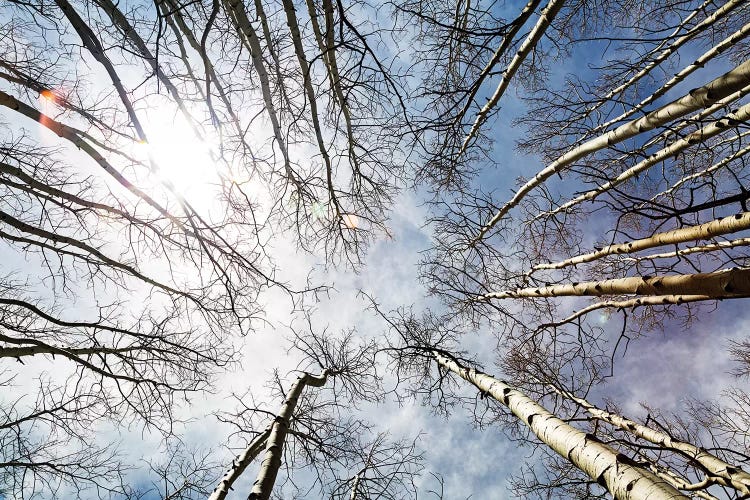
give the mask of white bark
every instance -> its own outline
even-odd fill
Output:
[[[236,457],[232,464],[208,499],[209,500],[224,500],[228,494],[236,480],[240,477],[247,467],[257,456],[262,450],[267,440],[271,433],[271,427],[269,426],[251,442],[241,454]]]
[[[700,143],[717,135],[740,123],[746,122],[750,117],[750,103],[744,105],[734,112],[694,132],[651,155],[646,159],[626,170],[610,181],[603,184],[594,189],[580,195],[552,210],[538,215],[536,219],[545,216],[551,216],[566,211],[576,205],[586,201],[592,201],[605,192],[633,178],[655,165],[675,156],[694,144]]]
[[[633,75],[625,82],[598,99],[598,104],[587,110],[587,116],[606,102],[619,94],[639,81],[666,60],[687,42],[725,16],[744,2],[744,0],[732,0],[727,2],[698,24],[683,35],[675,38],[680,31],[700,12],[714,2],[710,0],[701,5],[682,20],[680,24],[665,40],[675,40],[664,49],[651,61]],[[662,87],[645,101],[629,110],[621,116],[605,124],[598,126],[593,133],[599,130],[604,130],[612,124],[633,114],[646,105],[665,93],[668,90]],[[666,41],[660,44],[652,53],[665,45]],[[679,80],[683,79],[688,75],[683,75]]]
[[[750,246],[750,238],[738,238],[738,239],[727,241],[722,241],[711,244],[699,246],[694,246],[676,250],[675,251],[652,254],[640,257],[632,257],[623,259],[625,260],[637,262],[665,258],[671,258],[698,253],[705,253],[717,250],[723,250],[733,248],[740,246]]]
[[[333,166],[323,138],[323,132],[320,124],[317,104],[317,100],[310,76],[310,68],[305,55],[302,37],[296,15],[296,10],[292,0],[282,0],[283,6],[299,66],[303,76],[303,84],[310,109],[310,113],[317,144],[326,169],[326,179],[329,198],[337,219],[341,219],[343,212],[337,197],[333,179]]]
[[[676,182],[669,188],[653,196],[650,201],[654,202],[661,198],[668,196],[675,192],[678,188],[687,182],[702,177],[709,175],[718,170],[726,166],[733,161],[744,156],[750,152],[750,145],[748,145],[727,156],[720,161],[705,169],[698,172],[693,173],[682,178]],[[749,133],[744,133],[739,135],[741,137]]]
[[[357,496],[357,491],[359,487],[359,484],[361,480],[361,475],[363,472],[362,470],[355,475],[352,487],[350,491],[350,500],[356,500]]]
[[[744,230],[750,228],[750,212],[744,212],[739,214],[714,220],[700,225],[685,227],[666,232],[654,234],[653,236],[624,243],[609,245],[599,250],[569,258],[555,263],[540,264],[533,267],[532,271],[558,269],[593,261],[608,255],[630,253],[665,245],[676,244],[692,241],[705,240],[718,236]]]
[[[316,16],[315,3],[311,0],[307,0],[308,11],[316,40],[324,61],[330,85],[334,92],[332,97],[334,102],[338,102],[345,125],[348,145],[349,159],[354,171],[354,175],[360,175],[360,167],[359,158],[356,151],[356,142],[352,117],[347,99],[341,86],[341,78],[338,66],[334,36],[336,27],[334,23],[334,11],[333,0],[322,0],[326,30],[324,39]]]
[[[495,107],[506,90],[510,82],[529,53],[534,49],[561,8],[565,0],[551,0],[542,11],[538,20],[503,73],[497,88],[489,101],[478,113],[472,128],[465,138],[461,148],[456,155],[457,159],[464,154],[491,112]]]
[[[592,436],[568,424],[555,416],[524,394],[503,382],[476,370],[463,367],[453,360],[434,351],[435,359],[439,365],[464,379],[505,406],[535,434],[541,441],[604,487],[618,500],[649,500],[688,499],[667,482],[645,469],[632,465],[628,459]]]
[[[268,438],[263,461],[257,478],[247,500],[269,500],[281,463],[285,439],[299,398],[306,386],[321,387],[327,382],[328,371],[324,370],[319,376],[305,373],[300,376],[289,392],[273,424]]]
[[[647,277],[630,277],[599,281],[564,284],[533,288],[527,288],[488,293],[478,300],[518,298],[577,296],[628,295],[703,295],[713,298],[729,298],[750,295],[750,268],[734,268],[708,273]]]
[[[702,108],[708,107],[729,96],[737,95],[750,85],[750,61],[747,61],[702,87],[691,90],[688,94],[657,109],[636,120],[631,121],[580,145],[561,156],[539,172],[516,191],[513,197],[501,207],[495,215],[482,228],[472,243],[479,241],[529,193],[553,175],[562,171],[573,164],[578,159],[663,125],[675,119]]]
[[[665,433],[629,419],[623,416],[600,409],[586,400],[565,392],[554,389],[559,393],[581,405],[587,412],[597,419],[608,423],[649,442],[664,448],[677,451],[699,464],[706,472],[711,482],[736,489],[743,495],[750,495],[750,475],[738,467],[727,463],[704,449],[687,442],[675,439]]]
[[[576,320],[596,310],[608,308],[625,309],[633,309],[643,306],[661,306],[679,304],[702,301],[715,300],[715,298],[705,295],[661,295],[659,296],[648,296],[635,298],[626,300],[598,302],[576,311],[562,320],[551,323],[540,325],[540,328],[558,327]],[[740,298],[743,296],[738,296],[735,298]]]
[[[273,99],[269,75],[263,60],[262,48],[258,37],[245,11],[245,7],[242,0],[223,0],[223,6],[244,44],[248,50],[255,70],[259,79],[266,112],[270,120],[275,139],[284,160],[285,171],[289,180],[300,190],[302,190],[301,184],[292,168],[287,146]]]
[[[718,56],[747,37],[750,33],[750,22],[705,52],[692,63],[681,70],[657,90],[639,103],[617,117],[597,127],[596,130],[605,130],[612,125],[633,115],[665,94],[680,83],[691,74],[699,69],[703,68],[707,62]]]
[[[541,0],[530,0],[523,9],[519,15],[514,21],[510,30],[504,36],[502,42],[493,54],[490,60],[481,71],[477,79],[473,84],[470,92],[466,99],[466,102],[460,113],[456,117],[456,122],[460,122],[474,103],[474,99],[482,86],[486,78],[490,75],[494,68],[508,49],[518,32],[523,27],[539,4]]]

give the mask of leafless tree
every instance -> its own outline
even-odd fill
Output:
[[[413,479],[423,466],[413,441],[392,442],[341,408],[388,397],[379,385],[381,354],[389,354],[400,397],[419,396],[441,414],[469,401],[455,388],[470,383],[490,405],[487,413],[520,435],[534,434],[553,451],[548,478],[569,495],[610,493],[625,498],[651,490],[676,497],[687,491],[747,495],[745,477],[728,469],[746,460],[741,431],[747,394],[740,389],[725,393],[734,405],[693,404],[691,420],[721,442],[712,458],[729,465],[720,470],[694,456],[706,434],[687,433],[677,443],[667,419],[636,421],[582,399],[601,381],[614,375],[614,354],[633,337],[678,321],[688,325],[723,301],[750,297],[747,122],[750,117],[750,9],[745,1],[532,0],[515,6],[495,2],[395,0],[381,6],[362,1],[169,0],[132,4],[107,0],[9,0],[0,5],[0,238],[8,264],[0,275],[0,384],[8,389],[0,402],[1,476],[10,494],[142,495],[122,482],[127,469],[112,446],[97,444],[94,430],[105,422],[139,425],[173,439],[174,412],[185,395],[210,388],[217,372],[237,365],[236,341],[263,318],[259,296],[269,289],[280,290],[295,308],[302,296],[325,285],[290,282],[275,261],[276,244],[290,241],[334,264],[357,266],[369,242],[387,233],[388,212],[398,191],[409,184],[430,190],[435,248],[424,256],[422,280],[450,311],[444,316],[400,317],[382,346],[356,344],[354,331],[341,339],[326,333],[297,335],[291,342],[306,360],[296,384],[275,376],[278,411],[245,396],[238,429],[247,445],[214,493],[225,491],[265,448],[255,496],[269,499],[280,473],[295,488],[294,471],[313,470],[315,490],[329,496],[400,498],[417,495]],[[176,448],[165,465],[153,465],[160,495],[189,498],[207,490],[213,468],[205,459]],[[492,140],[509,131],[512,117],[522,153],[542,160],[508,195],[491,184],[498,161]],[[491,328],[506,383],[480,371],[478,361],[462,350],[463,331],[479,327]],[[515,483],[519,491],[543,495],[551,491],[532,467]],[[196,196],[188,172],[191,160],[210,178]],[[180,145],[165,148],[158,128],[173,125]],[[563,73],[594,51],[598,54],[584,73]],[[729,347],[746,375],[746,342]],[[665,432],[674,442],[668,446],[648,432]],[[179,150],[197,144],[199,160]],[[356,425],[368,438],[346,435]],[[574,427],[578,417],[594,430]]]
[[[232,335],[247,332],[262,314],[256,297],[267,288],[281,288],[293,303],[310,286],[280,281],[266,245],[286,237],[332,261],[357,263],[370,237],[385,230],[388,210],[410,160],[411,139],[404,68],[379,49],[389,29],[377,29],[356,14],[357,3],[328,2],[303,4],[229,1],[189,2],[167,0],[130,6],[108,0],[18,0],[0,5],[0,102],[3,124],[0,165],[2,239],[14,259],[28,259],[28,267],[6,269],[2,278],[0,350],[7,388],[25,377],[38,377],[38,396],[5,401],[3,429],[19,438],[2,464],[14,491],[58,491],[57,480],[82,488],[85,479],[104,492],[121,472],[115,456],[106,448],[90,456],[89,474],[65,468],[64,437],[92,446],[91,423],[106,419],[134,422],[171,434],[173,408],[182,394],[208,389],[215,373],[236,361]],[[173,147],[166,152],[153,121],[171,121],[184,127],[179,143],[199,143],[212,185],[205,188],[212,203],[193,197],[180,181],[189,160]],[[59,376],[32,375],[41,367],[52,367]],[[47,441],[31,438],[32,431],[50,433]],[[51,467],[33,465],[43,458]]]
[[[743,403],[738,401],[727,406],[696,402],[685,415],[667,418],[652,409],[643,423],[624,417],[617,408],[601,409],[560,386],[563,374],[540,370],[535,377],[528,367],[523,374],[509,366],[508,371],[523,378],[519,383],[530,388],[530,393],[523,391],[515,384],[482,372],[467,355],[454,350],[464,333],[445,318],[417,317],[410,313],[403,311],[382,315],[390,326],[395,342],[383,348],[404,387],[404,394],[421,395],[423,400],[450,414],[458,403],[473,406],[473,414],[487,423],[502,423],[511,435],[536,447],[544,460],[543,472],[531,465],[516,476],[512,486],[519,496],[544,498],[560,496],[598,497],[607,492],[615,498],[687,498],[693,494],[703,498],[729,497],[744,498],[750,485],[750,476],[740,467],[747,462],[746,443],[737,440],[737,431],[743,424]],[[478,391],[478,397],[467,396],[457,381],[468,383]],[[519,357],[519,364],[534,363],[533,359]],[[737,391],[735,397],[747,397],[743,391]],[[547,405],[554,407],[554,413],[545,409]]]
[[[247,468],[264,454],[249,498],[271,498],[275,486],[305,493],[315,490],[327,498],[414,498],[417,494],[415,479],[423,469],[423,458],[415,441],[391,440],[385,432],[374,433],[369,423],[353,415],[352,407],[374,402],[382,397],[377,374],[372,371],[374,350],[373,343],[358,343],[350,332],[338,337],[328,333],[316,334],[311,330],[306,333],[296,331],[294,345],[306,355],[307,370],[323,365],[327,367],[318,376],[304,370],[287,390],[277,372],[273,385],[275,399],[283,401],[279,411],[271,411],[255,403],[252,393],[237,398],[241,408],[237,412],[219,414],[220,419],[236,427],[235,437],[253,436],[220,481],[210,498],[219,500],[227,497],[230,491],[237,488],[238,480]]]

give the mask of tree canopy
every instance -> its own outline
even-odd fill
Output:
[[[453,0],[152,0],[5,0],[0,12],[0,498],[385,498],[750,498],[750,340],[744,306],[750,292],[747,142],[750,111],[750,4],[741,0],[560,0],[517,2]]]

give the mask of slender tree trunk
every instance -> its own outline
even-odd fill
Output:
[[[137,133],[139,140],[148,142],[147,137],[128,94],[114,66],[107,56],[104,48],[92,30],[83,20],[72,6],[67,0],[54,0],[69,21],[81,39],[82,43],[95,59],[104,67],[112,82],[130,118],[131,122]]]
[[[271,427],[269,426],[251,442],[241,454],[237,456],[229,470],[225,474],[216,488],[207,500],[224,500],[228,494],[237,478],[239,478],[248,466],[258,455],[262,450],[267,440],[271,433]]]
[[[506,91],[512,79],[526,58],[536,46],[562,7],[565,0],[551,0],[542,11],[538,20],[503,73],[500,81],[492,97],[478,113],[474,123],[464,140],[461,148],[457,154],[457,158],[463,155],[479,132],[481,127]]]
[[[284,160],[285,170],[290,181],[294,183],[297,188],[301,190],[301,185],[291,166],[291,162],[278,113],[274,104],[270,78],[263,59],[263,51],[258,37],[248,17],[242,0],[223,0],[224,8],[244,44],[248,50],[255,70],[258,76],[266,112],[269,118],[277,144]]]
[[[483,84],[485,79],[489,77],[498,63],[511,45],[520,29],[524,26],[542,0],[530,0],[515,20],[509,24],[510,28],[507,33],[503,36],[503,40],[481,72],[478,76],[476,81],[472,85],[469,93],[465,100],[465,105],[454,119],[456,123],[461,123],[475,101],[476,96]]]
[[[459,376],[510,409],[513,414],[526,424],[541,441],[584,472],[595,481],[605,487],[618,500],[652,500],[683,499],[689,498],[649,471],[631,464],[628,459],[588,434],[573,427],[555,416],[524,394],[501,381],[474,369],[461,366],[455,361],[437,352],[433,352],[434,358],[441,367]]]
[[[672,251],[646,255],[641,257],[628,257],[624,259],[635,262],[655,260],[662,258],[670,258],[697,253],[704,253],[733,248],[740,246],[750,246],[750,238],[740,238],[729,241],[721,241],[707,245],[695,246],[685,248]]]
[[[640,118],[633,120],[576,147],[563,155],[543,169],[517,190],[511,200],[504,204],[486,225],[482,227],[474,242],[478,241],[515,207],[530,191],[539,186],[551,176],[564,170],[580,158],[666,124],[675,119],[702,108],[707,107],[724,98],[745,88],[750,82],[750,61],[746,61],[730,71],[701,87],[691,90],[688,94],[657,109]]]
[[[603,96],[598,98],[598,103],[587,110],[587,115],[599,108],[605,103],[617,98],[627,89],[634,85],[672,55],[677,52],[679,48],[691,40],[697,35],[713,25],[743,3],[745,0],[730,0],[707,17],[697,25],[687,30],[684,35],[680,36],[655,56],[651,61],[647,63],[636,73],[626,81]],[[714,1],[704,2],[681,21],[679,25],[659,47],[664,47],[667,40],[674,39],[679,33],[684,31],[696,14],[707,9]],[[654,100],[667,91],[669,88],[662,87],[653,94],[648,99]],[[605,129],[612,124],[624,118],[619,118],[597,127],[594,132]],[[626,117],[636,113],[644,104],[642,103],[628,110]],[[720,52],[721,42],[711,49]],[[685,69],[689,71],[694,70],[697,66],[691,65]],[[644,63],[649,59],[645,58]]]
[[[630,109],[619,116],[599,126],[596,130],[603,130],[616,123],[633,115],[665,94],[680,83],[691,74],[695,71],[704,67],[707,62],[723,53],[730,47],[734,46],[745,38],[750,34],[750,23],[746,23],[743,27],[714,46],[700,56],[692,63],[673,76],[672,78],[655,92]]]
[[[654,234],[653,236],[625,243],[609,245],[597,251],[573,257],[556,263],[542,264],[534,266],[532,270],[558,269],[573,265],[593,261],[605,256],[615,254],[631,253],[660,246],[682,243],[692,241],[709,239],[717,236],[744,230],[750,228],[750,212],[744,212],[739,214],[714,220],[700,225],[685,227],[666,232]]]
[[[649,156],[649,157],[624,171],[610,181],[602,184],[578,196],[550,211],[539,214],[535,219],[567,211],[574,206],[585,201],[592,201],[602,194],[637,176],[657,164],[677,155],[695,144],[699,144],[726,131],[740,124],[750,120],[750,104],[745,104],[737,110],[690,134]]]
[[[662,306],[689,303],[703,301],[716,300],[715,298],[704,295],[662,295],[660,296],[649,296],[641,297],[625,300],[597,302],[572,313],[572,314],[561,320],[540,325],[539,328],[559,327],[565,324],[570,323],[596,310],[608,308],[625,309],[634,309],[638,307],[649,306]],[[738,296],[735,298],[741,298],[745,296]]]
[[[361,474],[365,471],[363,470],[361,471],[360,471],[355,475],[353,484],[350,493],[350,500],[356,500],[357,496],[357,490],[359,486],[361,479]]]
[[[296,9],[293,0],[282,0],[282,2],[298,63],[303,76],[303,84],[310,109],[310,115],[318,147],[326,169],[326,177],[328,193],[330,198],[330,203],[334,210],[336,217],[340,220],[343,214],[333,182],[334,172],[334,167],[325,144],[322,127],[320,123],[317,99],[311,78],[310,69],[305,53],[302,41],[302,36],[296,14]],[[331,54],[335,53],[331,49]]]
[[[708,273],[689,274],[651,277],[647,276],[555,285],[535,288],[527,288],[488,293],[479,300],[496,299],[571,296],[593,296],[630,294],[639,295],[701,295],[713,298],[732,298],[750,294],[750,268],[734,268]]]
[[[282,462],[283,449],[286,435],[299,398],[306,386],[321,387],[326,383],[329,371],[325,370],[319,375],[314,375],[307,373],[302,374],[289,392],[273,424],[268,438],[263,461],[259,473],[247,500],[269,500],[277,474]]]
[[[629,419],[623,416],[600,409],[586,400],[564,392],[558,391],[562,395],[577,402],[590,414],[595,418],[608,423],[638,437],[667,449],[678,451],[700,465],[706,472],[711,482],[735,489],[744,496],[750,496],[750,475],[738,467],[727,463],[704,449],[687,442],[675,439],[665,433]]]

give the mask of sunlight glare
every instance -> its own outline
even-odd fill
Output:
[[[211,157],[210,147],[203,141],[197,138],[190,126],[182,116],[176,116],[156,113],[149,117],[147,133],[149,138],[148,143],[142,142],[136,143],[134,150],[138,157],[144,160],[151,158],[159,168],[156,174],[162,182],[174,186],[177,192],[191,201],[204,205],[210,205],[215,191],[213,187],[219,183],[217,165]]]
[[[359,224],[359,222],[358,217],[354,214],[343,214],[342,217],[344,223],[347,228],[352,229],[357,229]]]

